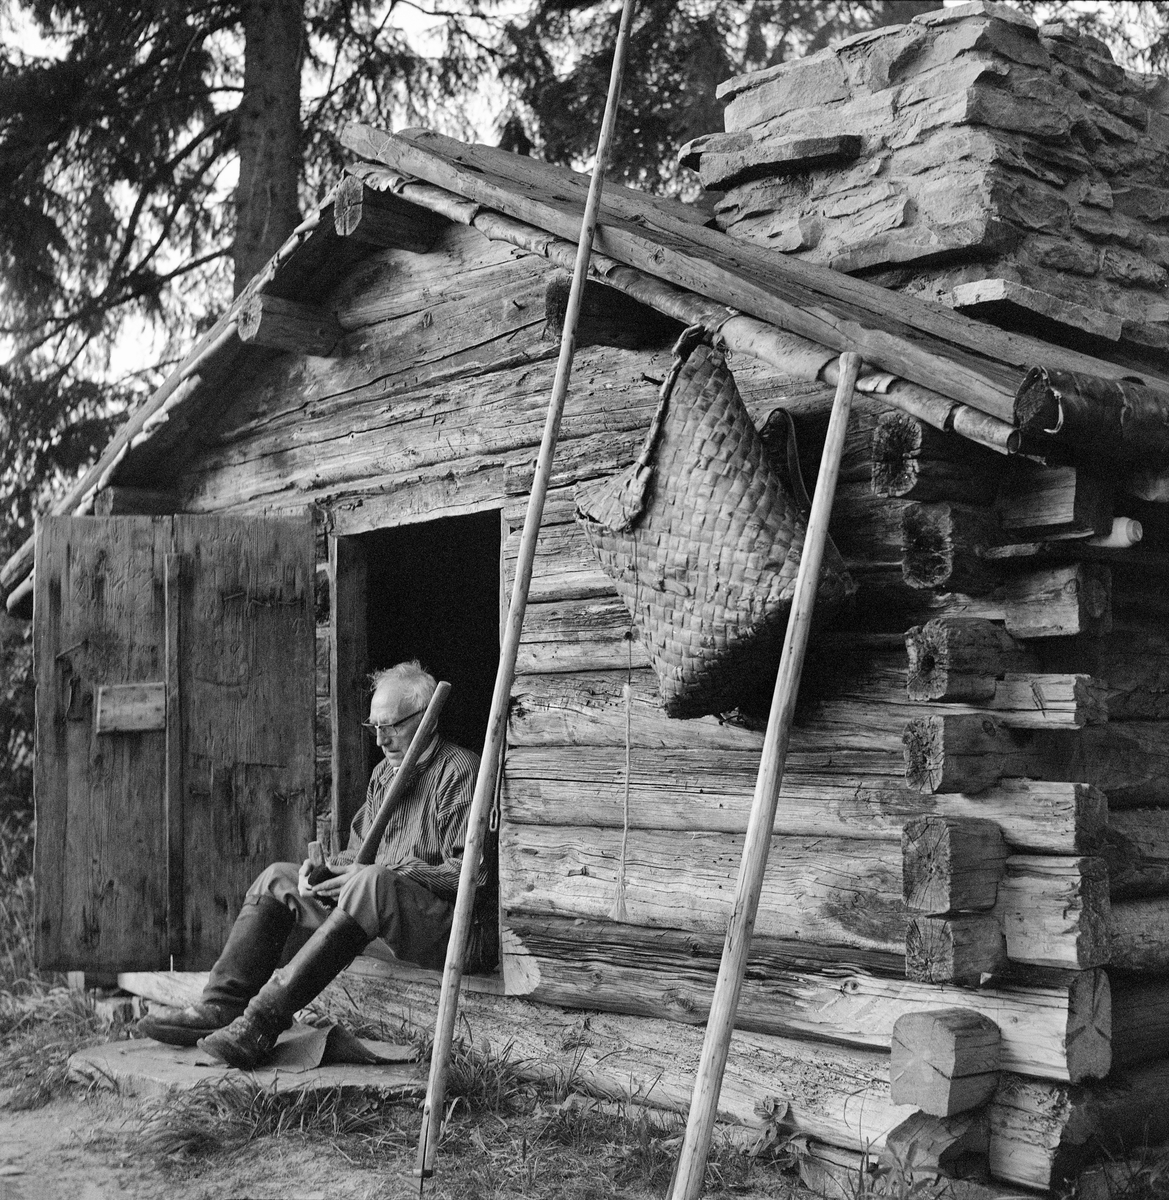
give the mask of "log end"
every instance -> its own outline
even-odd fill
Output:
[[[894,1024],[891,1045],[890,1074],[891,1098],[894,1104],[909,1104],[933,1116],[946,1117],[983,1105],[997,1088],[1002,1036],[993,1019],[967,1008],[949,1008],[901,1015]]]
[[[951,983],[968,987],[978,987],[988,978],[1002,973],[1007,963],[1005,939],[999,921],[991,914],[969,914],[950,918],[916,917],[909,922],[906,939],[906,977],[914,982]]]
[[[1113,1061],[1112,1041],[1113,1033],[1111,986],[1108,973],[1100,968],[1077,973],[1070,984],[1066,1040],[1067,1067],[1070,1081],[1074,1083],[1090,1079],[1104,1079],[1111,1070]]]
[[[909,911],[935,916],[967,911],[985,911],[994,907],[1007,856],[1006,846],[1001,830],[995,822],[983,819],[928,816],[906,822],[902,834],[904,900]]]
[[[943,777],[945,757],[944,719],[936,717],[922,717],[908,722],[902,737],[905,768],[907,785],[915,791],[933,793],[939,790]]]
[[[881,415],[872,437],[871,485],[874,495],[891,498],[902,497],[911,492],[919,479],[919,460],[923,439],[923,423],[907,413],[893,412]]]
[[[334,193],[333,214],[335,232],[341,237],[351,237],[359,227],[362,216],[364,196],[366,189],[364,183],[353,175],[347,175],[342,180]]]

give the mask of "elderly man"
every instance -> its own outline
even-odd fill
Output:
[[[372,773],[364,806],[352,823],[348,849],[329,861],[335,875],[314,885],[309,882],[311,864],[275,863],[254,881],[198,1004],[168,1016],[146,1016],[137,1023],[140,1033],[171,1044],[200,1046],[232,1066],[252,1068],[265,1060],[297,1010],[305,1006],[377,936],[400,958],[428,967],[442,967],[453,916],[466,829],[479,761],[477,756],[436,734],[421,756],[414,779],[392,813],[373,865],[356,866],[355,855],[417,730],[437,684],[416,660],[375,673],[368,725],[385,757]],[[491,916],[484,911],[473,925],[468,968],[483,966]],[[276,969],[296,926],[313,933],[286,966]]]

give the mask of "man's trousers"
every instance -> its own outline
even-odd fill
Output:
[[[453,920],[454,905],[388,867],[369,864],[348,876],[338,896],[337,907],[359,923],[371,938],[380,938],[397,958],[431,969],[442,969],[445,962],[447,943]],[[246,894],[251,897],[269,894],[294,912],[298,925],[307,933],[322,925],[332,910],[314,898],[302,896],[299,891],[299,864],[280,862],[269,866],[254,882]]]

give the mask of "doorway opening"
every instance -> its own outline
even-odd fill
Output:
[[[351,819],[361,805],[378,753],[374,740],[360,728],[369,710],[369,672],[415,658],[438,680],[452,684],[438,727],[445,737],[478,754],[485,739],[499,657],[500,607],[501,515],[494,510],[378,530],[336,539],[334,546],[333,738],[334,828],[344,841]],[[492,835],[484,847],[489,883],[477,893],[476,908],[483,915],[498,912],[498,847]]]
[[[441,729],[451,740],[478,753],[484,743],[499,656],[501,519],[497,510],[386,529],[359,536],[366,564],[366,629],[368,672],[415,658],[437,679],[451,682],[451,692],[441,718]]]

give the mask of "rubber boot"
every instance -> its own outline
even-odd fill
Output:
[[[166,1015],[148,1013],[137,1022],[137,1030],[140,1034],[170,1045],[194,1046],[200,1038],[229,1024],[244,1012],[248,1003],[268,980],[278,963],[286,941],[295,923],[295,914],[275,897],[265,894],[246,898],[222,952],[213,967],[199,1003]]]
[[[279,1035],[292,1024],[294,1014],[310,1002],[364,949],[371,939],[359,922],[339,909],[331,913],[287,966],[277,969],[241,1015],[225,1027],[200,1040],[197,1044],[209,1054],[233,1067],[252,1069],[262,1064],[271,1054]]]

